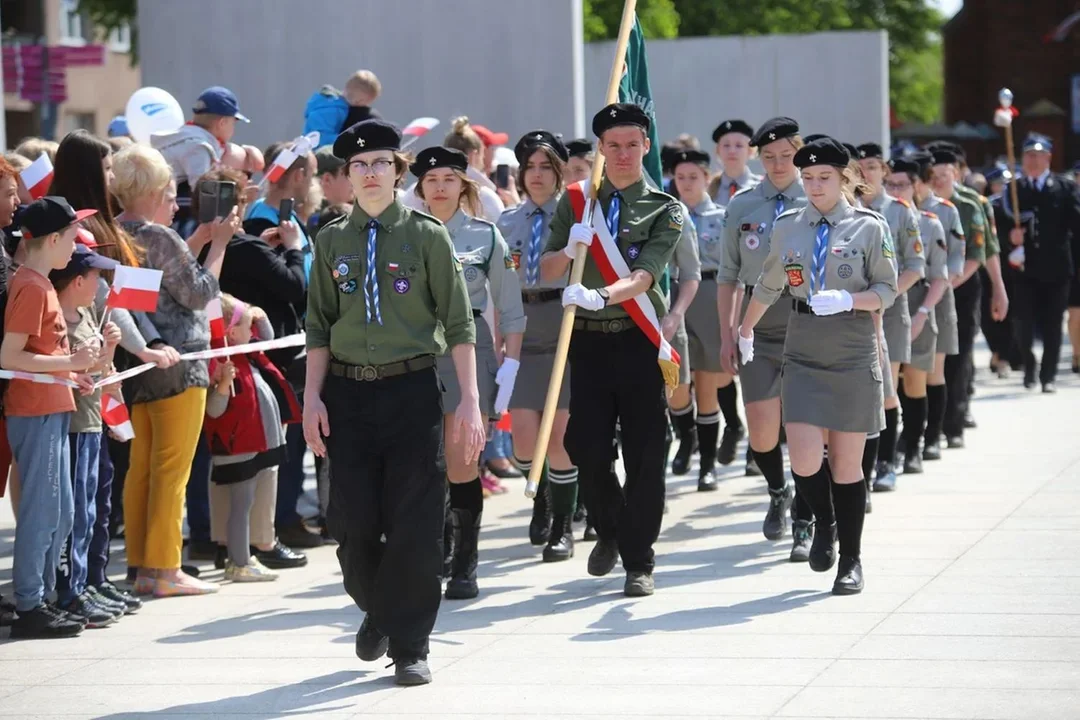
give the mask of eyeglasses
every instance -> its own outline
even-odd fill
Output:
[[[912,183],[908,182],[902,182],[898,183],[892,182],[888,182],[884,184],[886,189],[892,191],[901,191],[909,189],[912,187]]]
[[[348,169],[350,174],[357,173],[361,175],[372,174],[378,176],[384,175],[390,169],[393,164],[393,160],[383,159],[378,159],[369,164],[362,161],[352,161],[348,163]]]

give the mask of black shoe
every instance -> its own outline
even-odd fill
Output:
[[[808,558],[811,569],[816,572],[826,572],[834,566],[837,560],[835,547],[837,539],[837,528],[834,521],[831,525],[825,526],[815,522],[815,531]]]
[[[838,573],[831,592],[835,595],[852,595],[861,593],[864,587],[863,577],[860,559],[848,556],[841,556],[839,562]]]
[[[228,553],[227,548],[223,545],[218,545],[217,548],[214,560],[214,565],[215,569],[224,570],[226,566],[226,562],[228,558]]]
[[[57,606],[61,610],[72,615],[81,616],[86,619],[85,627],[92,629],[103,628],[115,623],[116,617],[110,612],[92,602],[85,592],[66,605]]]
[[[126,614],[133,614],[142,608],[143,603],[140,599],[129,593],[119,588],[110,582],[107,581],[97,588],[98,593],[111,600],[124,606]]]
[[[472,599],[478,596],[477,572],[478,560],[478,538],[482,513],[475,517],[467,510],[456,508],[451,510],[454,536],[454,556],[452,562],[451,574],[446,584],[445,598],[449,600],[457,600]]]
[[[965,429],[975,429],[978,427],[976,422],[973,416],[970,411],[966,411],[963,421],[963,425]]]
[[[965,446],[964,438],[961,436],[955,436],[947,438],[947,445],[948,449],[963,449]]]
[[[1036,380],[1034,376],[1025,375],[1023,383],[1023,387],[1029,390],[1035,388],[1036,384]]]
[[[432,680],[431,671],[425,659],[415,658],[403,658],[394,660],[395,674],[395,684],[401,686],[413,686],[429,684]]]
[[[1053,394],[1057,392],[1055,383],[1052,382],[1042,383],[1042,392],[1045,394]]]
[[[288,547],[280,540],[276,540],[272,549],[268,551],[259,550],[255,547],[250,548],[255,558],[262,564],[270,569],[290,569],[302,567],[308,565],[308,559],[306,555],[295,551]]]
[[[83,593],[91,603],[111,614],[117,621],[127,614],[127,609],[124,603],[113,600],[109,598],[93,587],[88,587]]]
[[[932,443],[926,443],[922,453],[922,459],[925,461],[936,461],[941,459],[941,454],[940,441]]]
[[[202,572],[198,567],[184,564],[181,564],[181,571],[193,578],[198,578]]]
[[[685,475],[688,471],[693,454],[698,450],[698,440],[696,428],[693,422],[693,413],[689,413],[685,416],[690,418],[688,426],[678,427],[682,416],[674,416],[676,423],[676,429],[679,441],[679,446],[672,461],[671,468],[672,473],[677,476]]]
[[[529,527],[529,540],[532,545],[537,546],[546,544],[549,538],[552,519],[552,511],[550,505],[550,489],[547,483],[539,490],[533,500],[533,512]]]
[[[574,523],[578,523],[585,522],[587,513],[584,503],[579,494],[579,496],[574,514],[572,519]]]
[[[1072,373],[1076,374],[1080,374],[1080,359],[1074,358],[1072,362],[1072,367],[1071,365]]]
[[[217,544],[209,540],[191,540],[188,545],[188,557],[190,561],[210,561],[214,560]]]
[[[484,465],[490,473],[501,479],[513,479],[522,478],[523,474],[515,467],[511,463],[507,463],[506,466],[495,466],[489,462]]]
[[[277,532],[280,542],[290,548],[308,549],[322,546],[324,542],[317,531],[313,531],[301,520],[297,520],[295,523],[277,528]]]
[[[655,591],[655,582],[651,573],[640,571],[628,572],[624,585],[624,595],[627,597],[645,597],[653,595]]]
[[[388,650],[389,642],[388,638],[377,629],[372,622],[370,612],[365,617],[356,635],[355,650],[358,658],[366,662],[373,662],[384,656]]]
[[[794,497],[794,489],[790,484],[786,484],[784,488],[777,490],[769,489],[770,502],[766,517],[763,522],[762,531],[766,539],[773,541],[782,539],[786,533],[789,513]]]
[[[752,452],[748,446],[745,473],[746,477],[754,477],[761,476],[762,473]]]
[[[566,516],[554,515],[552,529],[548,543],[543,551],[542,560],[547,563],[564,561],[574,557],[574,543],[571,519]]]
[[[83,625],[61,613],[49,608],[43,604],[27,612],[18,613],[11,626],[10,639],[38,639],[75,637],[83,631]]]
[[[617,541],[600,538],[590,554],[587,567],[589,575],[600,577],[605,576],[613,570],[619,558]]]
[[[338,545],[337,540],[332,535],[328,527],[328,523],[326,517],[319,517],[317,524],[319,531],[319,535],[322,539],[324,545]]]
[[[717,481],[718,481],[714,470],[710,470],[699,475],[697,490],[700,492],[710,492],[718,489]]]
[[[588,522],[588,518],[586,518],[586,526],[583,535],[583,541],[589,542],[593,542],[597,541],[599,537],[595,527]]]
[[[873,483],[872,492],[888,492],[894,490],[897,482],[896,474],[892,466],[887,463],[879,463],[876,472],[876,478]]]
[[[0,595],[0,627],[6,627],[11,625],[15,618],[15,604],[5,600]]]
[[[789,558],[789,562],[807,562],[809,558],[813,533],[813,525],[808,521],[795,520],[792,526],[793,545]]]
[[[745,435],[745,429],[741,423],[737,425],[726,425],[723,430],[717,456],[717,461],[723,466],[729,465],[735,460],[737,447],[738,443],[742,440]]]

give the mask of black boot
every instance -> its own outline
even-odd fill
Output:
[[[861,593],[864,587],[860,558],[842,555],[839,561],[838,573],[832,591],[833,595],[851,595]]]
[[[554,515],[549,541],[543,552],[543,561],[548,563],[564,561],[573,557],[574,551],[574,544],[571,517],[560,515]]]
[[[696,428],[700,446],[699,455],[699,468],[698,491],[713,491],[717,489],[717,479],[714,472],[715,466],[720,425],[720,412],[703,415],[699,413]]]
[[[454,541],[454,553],[450,578],[447,583],[445,593],[446,599],[472,599],[478,596],[477,574],[478,556],[478,538],[482,513],[476,514],[475,519],[469,510],[453,509],[452,514]]]
[[[671,470],[674,475],[681,476],[687,473],[692,457],[698,446],[698,440],[694,417],[693,408],[689,406],[683,414],[675,414],[671,415],[677,439],[679,440],[679,447],[672,461]]]
[[[832,568],[836,562],[837,527],[835,521],[831,524],[826,526],[819,523],[815,523],[813,539],[808,559],[811,569],[816,572],[826,572]]]
[[[538,490],[533,502],[533,512],[529,527],[529,538],[532,545],[537,546],[546,544],[549,538],[552,518],[552,513],[550,501],[550,487],[548,482],[543,482]]]
[[[787,529],[788,516],[794,497],[794,488],[788,485],[778,490],[769,489],[770,503],[762,529],[764,536],[769,540],[778,540],[783,538]]]

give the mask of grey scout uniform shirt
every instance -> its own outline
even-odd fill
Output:
[[[926,256],[926,280],[931,281],[938,279],[949,280],[947,240],[944,228],[940,220],[935,214],[925,211],[920,211],[918,216],[920,235],[923,240]]]
[[[889,196],[883,192],[868,202],[868,208],[875,211],[884,217],[892,237],[893,245],[895,249],[898,274],[909,271],[917,273],[920,279],[925,277],[926,263],[923,244],[921,239],[915,210],[905,201]]]
[[[883,309],[894,302],[897,292],[897,274],[893,261],[894,251],[877,213],[850,204],[842,197],[826,217],[811,205],[781,215],[773,231],[771,249],[765,261],[760,280],[756,283],[754,298],[770,306],[777,301],[787,287],[794,298],[807,302],[810,295],[812,265],[819,223],[824,219],[830,226],[824,284],[824,290],[845,290],[853,294],[869,290],[879,295]]]
[[[941,223],[945,232],[947,247],[947,265],[950,276],[957,276],[962,275],[966,257],[966,243],[964,231],[958,210],[950,201],[944,200],[932,193],[919,205],[919,209],[934,213]]]
[[[720,269],[722,258],[724,223],[726,212],[724,208],[706,197],[703,201],[693,208],[690,213],[691,222],[685,225],[695,227],[697,234],[697,238],[702,270],[716,272]]]
[[[770,251],[770,240],[776,215],[775,210],[778,196],[784,195],[784,211],[804,207],[807,203],[801,182],[797,179],[781,193],[766,176],[757,186],[738,193],[727,207],[723,235],[720,266],[717,279],[717,283],[734,285],[739,282],[747,286],[753,286],[761,275],[763,264]]]
[[[550,224],[562,194],[550,198],[543,206],[538,206],[527,195],[519,206],[505,210],[497,222],[498,228],[507,243],[512,261],[517,271],[520,289],[527,291],[546,290],[563,288],[567,285],[568,273],[553,281],[546,282],[541,279],[537,271],[537,285],[527,286],[527,264],[532,234],[533,220],[536,213],[542,213],[542,219],[539,249],[541,256],[546,248],[550,231]]]
[[[725,174],[721,174],[721,179],[714,199],[715,203],[721,207],[726,207],[733,198],[731,186],[734,183],[736,187],[735,194],[743,190],[753,187],[762,181],[764,177],[751,173],[750,168],[745,168],[742,174],[737,178],[731,178]]]
[[[680,237],[669,265],[672,277],[680,281],[700,281],[702,277],[703,264],[698,251],[699,236],[693,222],[684,222]],[[685,204],[681,203],[684,218],[689,214]]]
[[[523,333],[526,325],[518,277],[514,269],[514,262],[506,243],[493,222],[468,216],[459,209],[446,224],[454,245],[455,254],[463,266],[465,279],[473,311],[482,311],[487,307],[489,282],[494,305],[499,314],[499,329],[502,334]]]

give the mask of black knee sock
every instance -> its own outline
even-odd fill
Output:
[[[865,517],[866,487],[864,483],[843,484],[833,483],[831,488],[834,502],[840,555],[850,557],[859,558],[861,551],[861,539]]]
[[[875,462],[878,456],[878,450],[880,438],[867,438],[864,448],[864,452],[862,460],[862,467],[864,480],[868,483],[872,481]]]
[[[835,517],[830,487],[831,483],[827,463],[823,462],[822,466],[815,474],[808,476],[803,476],[793,473],[793,477],[799,494],[812,511],[818,522],[824,525],[830,525],[835,521]]]
[[[927,385],[927,397],[928,407],[925,440],[928,445],[937,443],[940,439],[946,411],[946,385]]]
[[[719,406],[724,418],[725,427],[742,427],[742,422],[738,413],[738,399],[737,384],[733,381],[726,386],[717,389],[717,395]]]
[[[765,452],[754,451],[754,456],[767,482],[769,489],[776,491],[782,490],[785,484],[782,446],[778,443],[773,449]]]
[[[886,462],[891,465],[894,461],[898,428],[899,414],[899,408],[885,409],[886,427],[881,431],[879,444],[876,457],[879,462]]]
[[[700,472],[704,474],[715,468],[720,418],[719,412],[709,414],[698,414],[696,427],[698,436],[700,457]]]
[[[907,456],[915,456],[919,450],[919,443],[927,427],[928,397],[914,398],[907,397],[904,413],[903,449]]]
[[[483,491],[481,481],[477,478],[465,483],[450,483],[450,508],[468,511],[474,519],[481,514],[483,507]]]

